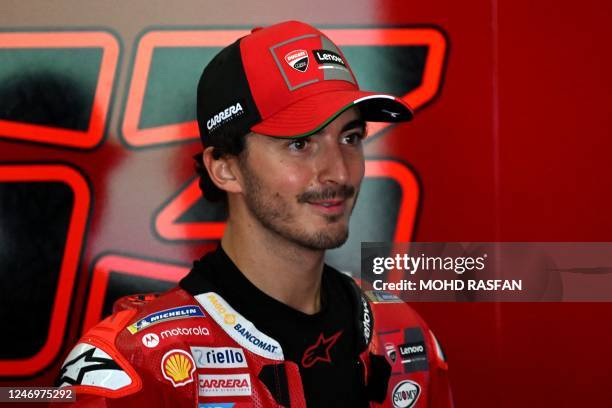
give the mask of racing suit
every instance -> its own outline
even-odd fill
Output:
[[[162,406],[207,408],[276,407],[306,407],[306,399],[299,364],[286,358],[278,341],[256,327],[218,293],[215,285],[198,275],[196,286],[190,284],[195,278],[193,269],[179,286],[159,296],[135,296],[123,298],[116,302],[113,314],[86,333],[67,356],[58,379],[58,386],[73,388],[77,395],[77,405],[103,407]],[[447,408],[453,406],[447,373],[448,367],[439,344],[423,320],[407,305],[393,295],[379,291],[362,291],[351,278],[334,271],[352,295],[356,346],[359,352],[357,364],[361,373],[365,406],[402,408],[421,407]],[[306,359],[301,364],[312,363]]]

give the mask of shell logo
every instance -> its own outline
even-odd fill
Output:
[[[161,360],[161,370],[164,377],[172,383],[174,387],[177,387],[185,385],[193,381],[193,374],[195,370],[195,364],[191,355],[186,351],[178,349],[173,349],[166,353]]]

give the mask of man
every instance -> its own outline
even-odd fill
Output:
[[[221,51],[204,70],[198,88],[198,119],[204,150],[197,160],[201,186],[206,198],[226,201],[229,213],[227,226],[219,248],[198,261],[177,288],[142,305],[123,300],[115,313],[84,336],[67,358],[58,381],[60,386],[75,386],[80,403],[101,406],[159,405],[211,407],[447,407],[452,404],[446,374],[446,364],[435,338],[413,311],[389,294],[369,292],[373,307],[352,279],[324,264],[325,250],[343,245],[348,236],[349,217],[355,204],[364,173],[363,139],[366,135],[366,121],[404,121],[413,118],[410,108],[397,97],[360,91],[343,53],[321,32],[300,22],[287,22],[254,31]],[[386,340],[373,332],[385,332]]]

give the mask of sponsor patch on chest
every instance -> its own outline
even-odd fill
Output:
[[[132,335],[153,325],[167,321],[195,317],[205,317],[204,313],[200,307],[196,305],[188,305],[167,309],[152,313],[127,327],[127,329]]]
[[[199,396],[205,397],[218,396],[250,396],[252,392],[250,375],[245,373],[246,374],[202,374],[198,376],[198,388]]]

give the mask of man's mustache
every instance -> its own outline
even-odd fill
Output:
[[[299,195],[297,199],[299,203],[304,203],[308,202],[317,201],[337,199],[347,199],[352,198],[355,194],[355,187],[348,185],[343,185],[336,188],[328,187],[319,191],[308,191],[303,193]]]

